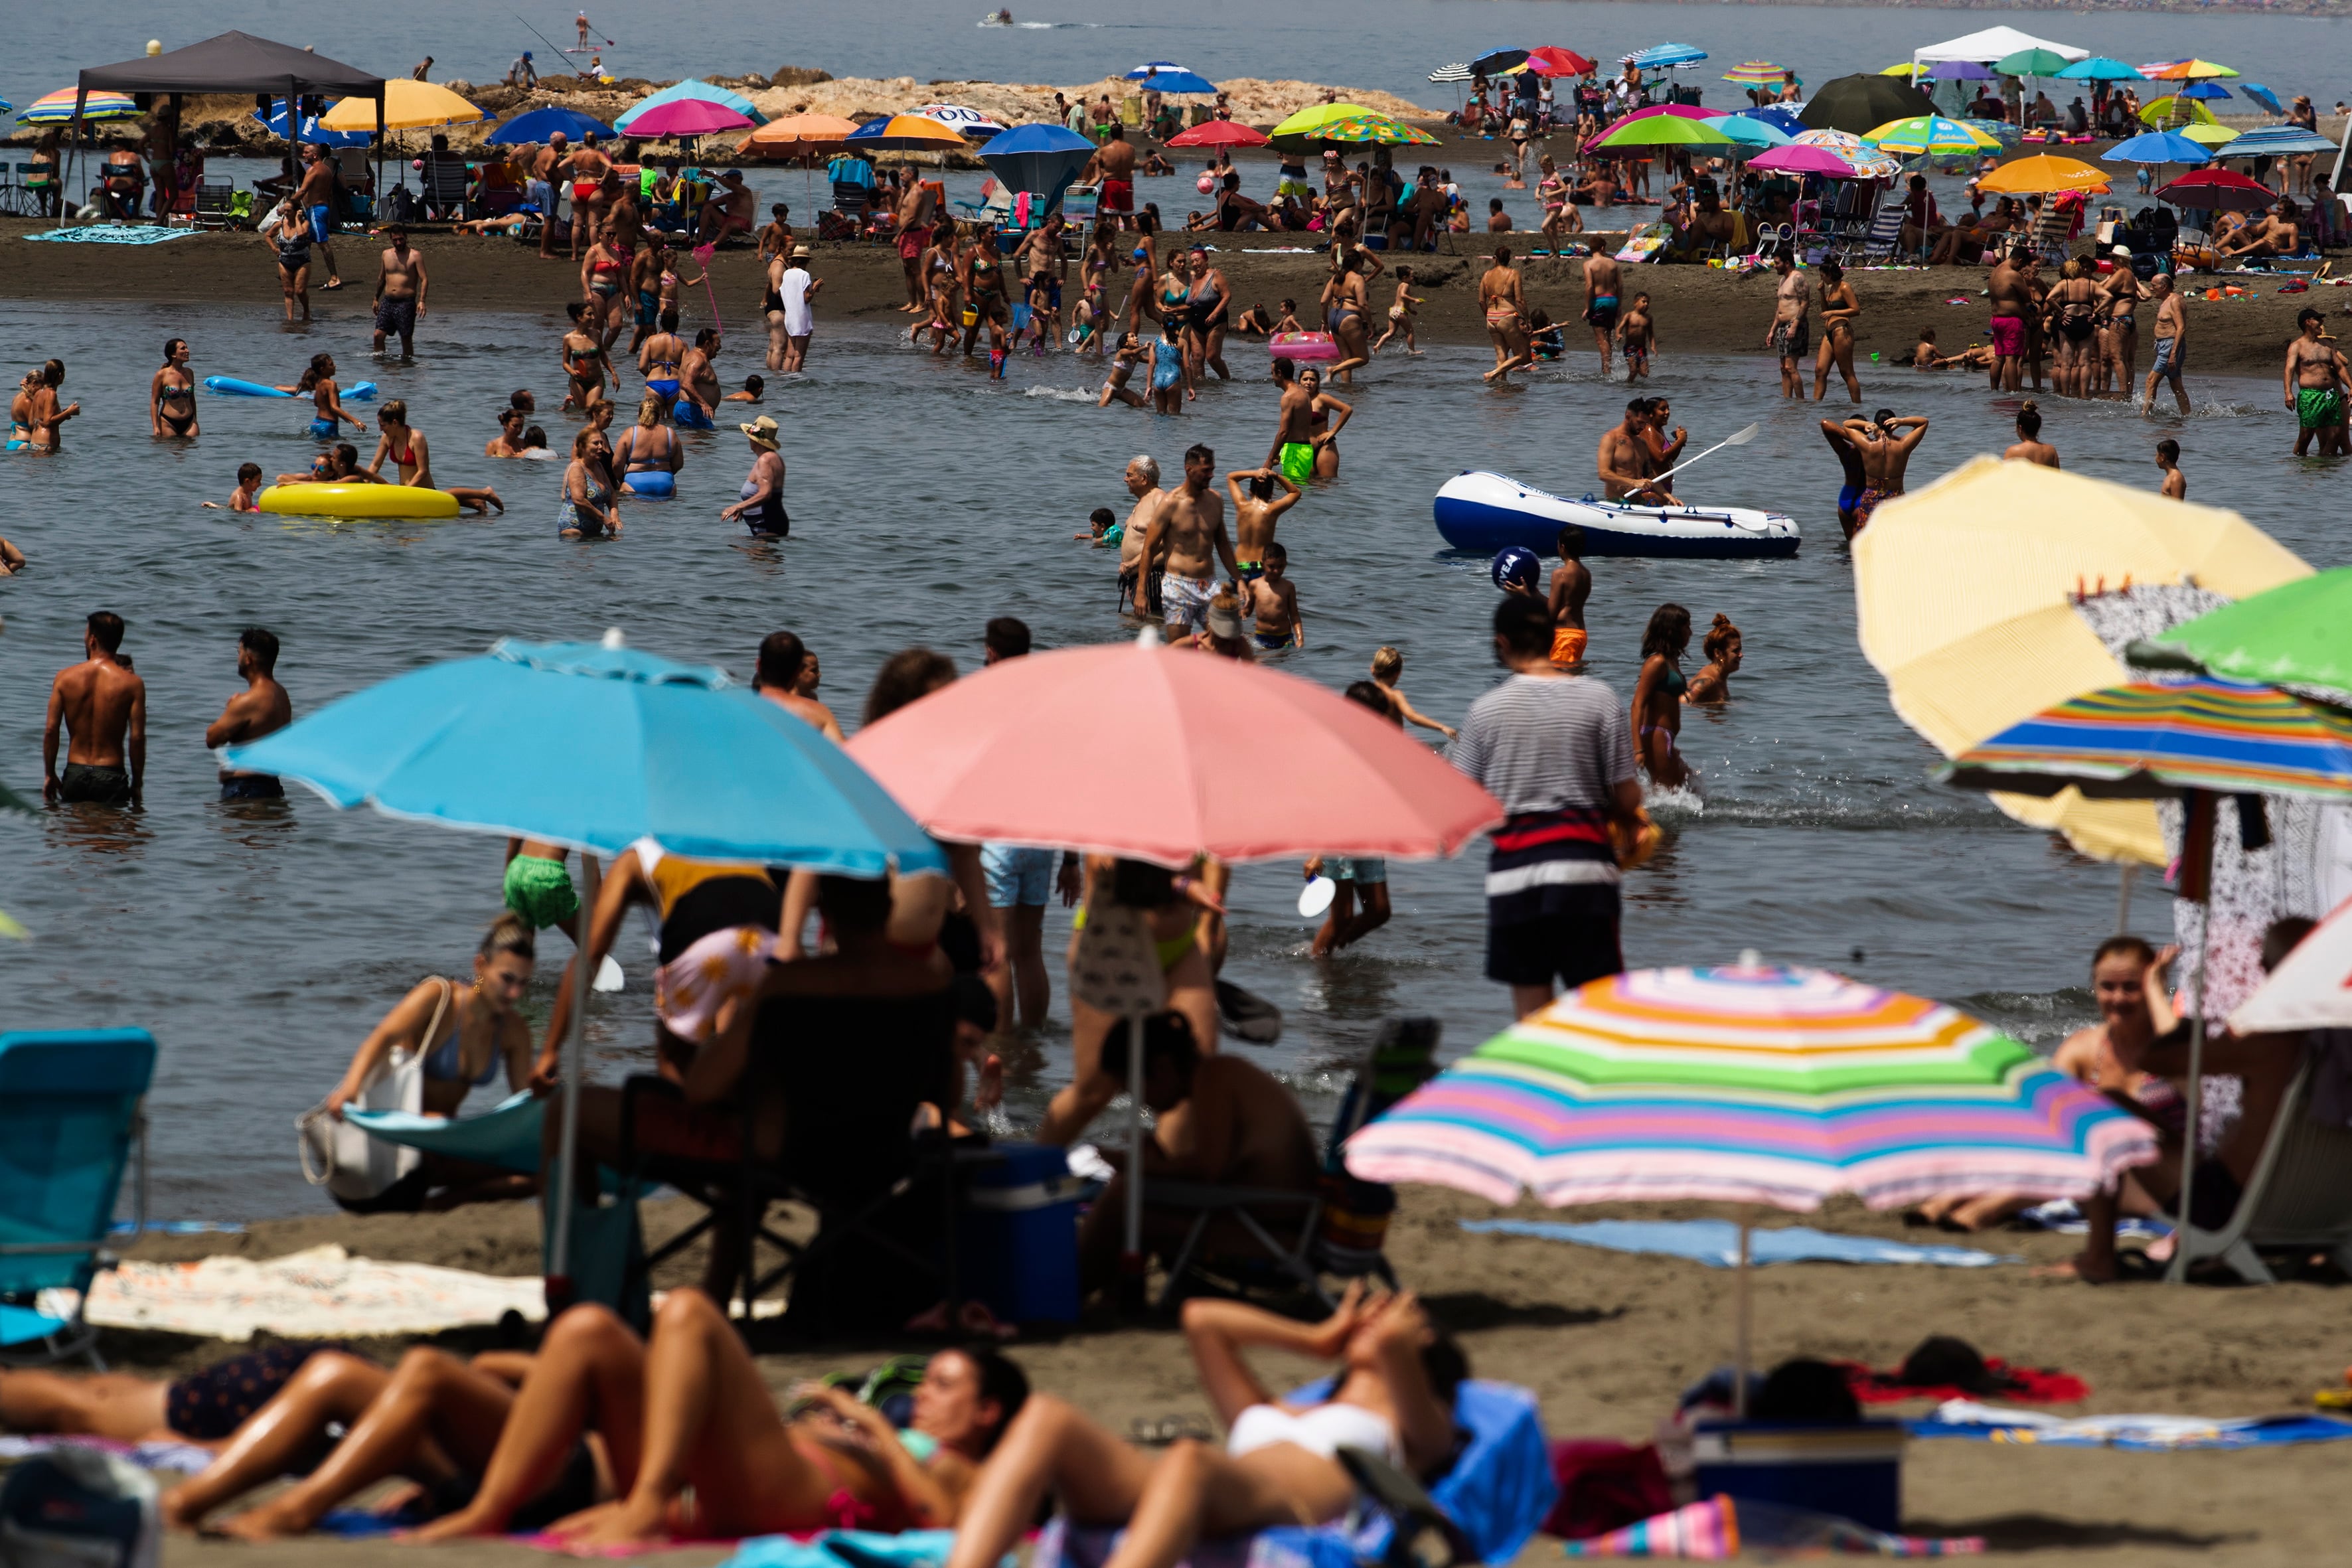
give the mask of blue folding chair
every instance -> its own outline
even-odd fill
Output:
[[[152,1080],[157,1045],[142,1029],[0,1033],[0,1365],[40,1365],[83,1354],[103,1370],[94,1348],[97,1334],[79,1303],[68,1319],[36,1308],[34,1293],[51,1287],[75,1289],[85,1305],[95,1272],[117,1261],[107,1248],[120,1188],[134,1145],[138,1152],[137,1220],[142,1229],[146,1215],[147,1164],[142,1100]]]

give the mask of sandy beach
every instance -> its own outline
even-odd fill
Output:
[[[2307,1409],[2313,1390],[2340,1381],[2347,1355],[2337,1289],[2305,1282],[2241,1289],[2135,1285],[2095,1292],[2029,1273],[2074,1251],[2070,1237],[2004,1233],[1984,1237],[1933,1237],[2023,1258],[2022,1264],[1977,1269],[1794,1264],[1758,1271],[1753,1309],[1759,1365],[1801,1353],[1894,1365],[1926,1334],[1949,1332],[2011,1363],[2060,1366],[2091,1384],[2090,1399],[2061,1414],[2146,1412],[2240,1415]],[[1490,1205],[1443,1189],[1406,1188],[1387,1248],[1401,1277],[1460,1338],[1478,1373],[1533,1387],[1551,1435],[1644,1441],[1683,1387],[1731,1357],[1733,1273],[1675,1259],[1627,1256],[1544,1240],[1465,1233],[1458,1222],[1494,1215]],[[2251,1568],[2325,1562],[2341,1524],[2331,1501],[2344,1451],[2331,1445],[2173,1454],[2056,1450],[1944,1440],[1913,1443],[1904,1473],[1906,1528],[1917,1533],[1984,1534],[2003,1560],[2021,1563],[2208,1562]],[[257,1222],[245,1236],[145,1239],[131,1256],[177,1259],[226,1249],[267,1258],[333,1239],[363,1255],[523,1275],[537,1269],[533,1210],[503,1205],[426,1216],[321,1217]],[[1181,1337],[1167,1323],[1123,1324],[1100,1311],[1057,1339],[1024,1339],[1010,1347],[1039,1387],[1073,1396],[1118,1430],[1138,1417],[1208,1415]],[[757,1327],[751,1335],[771,1387],[920,1346],[887,1336],[819,1352],[781,1352]],[[161,1334],[109,1334],[104,1349],[118,1367],[176,1373],[228,1352],[229,1347]],[[166,1560],[219,1565],[319,1560],[312,1543],[254,1547],[177,1538]],[[1843,1200],[1813,1216],[1758,1215],[1760,1224],[1811,1223],[1822,1229],[1918,1241],[1928,1235]],[[1734,1210],[1693,1204],[1509,1210],[1529,1218],[1732,1216]],[[518,1546],[488,1542],[446,1549],[433,1559],[461,1567],[532,1561]],[[350,1542],[334,1553],[354,1568],[415,1560],[390,1542]],[[704,1548],[650,1558],[703,1568],[725,1553]],[[648,1205],[650,1238],[678,1222],[679,1205]],[[1555,1560],[1558,1544],[1539,1535],[1520,1555],[1522,1563]],[[477,1349],[495,1339],[489,1330],[443,1336],[451,1348]],[[688,1258],[656,1283],[678,1283],[698,1265]],[[1874,1407],[1873,1414],[1924,1415],[1916,1405]]]

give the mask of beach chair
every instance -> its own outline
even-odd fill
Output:
[[[428,153],[425,161],[422,198],[427,211],[436,221],[448,221],[469,216],[470,173],[462,158],[454,155],[437,156]]]
[[[1073,184],[1065,189],[1060,208],[1066,223],[1090,228],[1099,216],[1099,186]]]
[[[2029,244],[2046,265],[2060,266],[2068,258],[2074,239],[2080,230],[2084,210],[2081,205],[2065,205],[2052,200],[2046,203],[2029,231]]]
[[[2282,1099],[2271,1132],[2229,1223],[2213,1232],[2185,1223],[2179,1227],[2169,1278],[2179,1279],[2200,1259],[2218,1257],[2248,1283],[2274,1283],[2274,1277],[2258,1254],[2262,1248],[2328,1253],[2341,1270],[2352,1275],[2352,1128],[2320,1124],[2308,1114],[2312,1067],[2307,1058]]]
[[[1905,219],[1905,211],[1900,205],[1882,207],[1872,220],[1860,246],[1861,257],[1865,263],[1877,258],[1893,263],[1902,250],[1901,233]]]
[[[966,222],[983,222],[994,228],[1002,230],[1011,224],[1013,204],[1012,192],[992,177],[984,177],[978,191],[980,201],[975,203],[959,201],[955,204]]]
[[[236,226],[235,181],[227,177],[207,177],[200,181],[194,193],[194,217],[198,228],[225,228]]]
[[[1347,1138],[1433,1075],[1442,1024],[1432,1017],[1386,1019],[1356,1069],[1326,1146],[1321,1180],[1311,1193],[1234,1187],[1213,1184],[1153,1181],[1145,1184],[1145,1208],[1192,1215],[1185,1240],[1169,1267],[1158,1305],[1163,1311],[1213,1273],[1245,1291],[1255,1285],[1304,1288],[1329,1306],[1337,1301],[1321,1282],[1326,1274],[1346,1279],[1375,1275],[1393,1289],[1398,1284],[1381,1246],[1395,1202],[1391,1188],[1354,1179],[1345,1169],[1342,1151]],[[1259,1250],[1239,1258],[1208,1258],[1202,1250],[1210,1225],[1220,1218],[1236,1222]],[[1265,1218],[1268,1210],[1280,1212],[1279,1223]]]
[[[0,1365],[40,1365],[82,1354],[102,1371],[94,1348],[98,1331],[85,1319],[88,1294],[96,1271],[116,1261],[107,1248],[126,1163],[137,1151],[136,1222],[144,1228],[147,1194],[146,1124],[141,1104],[152,1079],[157,1049],[152,1037],[142,1030],[15,1032],[0,1036]],[[79,1296],[69,1316],[59,1317],[34,1304],[37,1291],[68,1289]]]

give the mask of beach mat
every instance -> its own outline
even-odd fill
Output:
[[[2074,1403],[2088,1397],[2092,1389],[2083,1379],[2053,1368],[2014,1366],[2000,1358],[1982,1356],[1973,1346],[1948,1335],[1927,1338],[1897,1368],[1878,1371],[1855,1361],[1831,1362],[1846,1378],[1859,1403],[1874,1405],[1922,1398],[1942,1403],[1990,1397],[2034,1404]]]
[[[953,1531],[914,1531],[894,1533],[835,1530],[803,1538],[782,1535],[747,1539],[719,1568],[936,1568],[945,1563],[954,1540]]]
[[[2152,1414],[2130,1414],[2061,1418],[1956,1399],[1939,1406],[1928,1418],[1906,1424],[1913,1437],[1956,1438],[2044,1447],[2111,1448],[2124,1451],[2167,1452],[2197,1449],[2232,1449],[2352,1440],[2352,1421],[2322,1415],[2297,1414],[2243,1418],[2223,1418]]]
[[[1552,1222],[1500,1219],[1460,1221],[1465,1231],[1530,1237],[1623,1252],[1679,1257],[1721,1268],[1738,1266],[1738,1226],[1725,1220]],[[1808,1261],[1975,1268],[2018,1262],[2021,1258],[1975,1248],[1939,1245],[1922,1246],[1791,1226],[1754,1229],[1750,1234],[1750,1258],[1757,1265]]]
[[[340,1246],[331,1244],[263,1261],[225,1255],[178,1264],[126,1261],[96,1276],[86,1317],[100,1327],[157,1330],[245,1342],[260,1331],[292,1338],[344,1338],[427,1333],[453,1327],[498,1322],[510,1310],[533,1322],[545,1318],[543,1280],[538,1276],[494,1277],[455,1268],[352,1258]],[[43,1291],[42,1306],[54,1313],[70,1310],[70,1291]]]
[[[1982,1554],[1987,1543],[1979,1537],[1936,1538],[1893,1535],[1841,1518],[1719,1494],[1603,1535],[1563,1543],[1564,1555],[1572,1558],[1613,1559],[1643,1558],[1724,1562],[1748,1552],[1796,1555],[1867,1555],[1910,1558]]]
[[[81,226],[32,233],[22,237],[37,242],[130,245],[150,245],[188,237],[199,232],[192,227],[171,227],[145,225],[127,225],[108,223]]]

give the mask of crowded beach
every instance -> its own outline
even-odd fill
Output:
[[[317,684],[297,595],[194,626],[135,571],[68,610],[37,598],[78,540],[27,506],[0,527],[0,613],[44,773],[0,762],[0,816],[29,874],[0,900],[0,962],[42,984],[35,878],[92,879],[173,827],[188,750],[219,856],[291,826],[475,846],[464,929],[441,921],[305,1059],[295,1150],[310,1198],[215,1219],[151,1212],[148,1122],[169,1117],[173,1017],[0,1033],[0,1537],[49,1535],[93,1563],[256,1552],[652,1554],[698,1568],[1420,1563],[1813,1551],[2307,1561],[2328,1551],[2327,1479],[2352,1407],[2337,1297],[2352,1270],[2349,569],[2306,558],[2235,509],[2352,458],[2352,370],[2339,346],[2344,111],[2203,58],[2123,61],[2003,26],[1844,77],[1678,44],[1589,54],[1546,42],[1428,63],[1434,110],[1391,95],[1112,59],[1095,82],[1003,90],[797,73],[624,79],[586,13],[492,84],[239,34],[136,48],[28,106],[0,247],[8,308],[131,295],[176,323],[137,385],[80,332],[24,343],[7,452],[29,487],[81,464],[201,489],[152,529],[235,529],[259,552],[397,551],[513,531],[581,574],[488,647],[395,598],[333,605],[332,621],[418,623],[360,676]],[[1829,561],[1855,621],[1844,695],[1907,726],[1919,780],[2047,849],[2021,904],[2096,883],[2061,1029],[2030,1039],[1974,1006],[1777,953],[1770,924],[1700,963],[1648,968],[1664,878],[1702,876],[1713,738],[1751,724],[1776,661],[1731,584]],[[1094,469],[1023,473],[1020,532],[952,574],[886,658],[845,658],[861,599],[823,600],[785,567],[866,522],[825,500],[845,468],[877,499],[920,439],[878,460],[823,399],[880,360],[907,398],[1018,446],[1011,395],[1088,434]],[[1381,522],[1350,479],[1430,436],[1396,389],[1493,409],[1548,397],[1553,489],[1427,451],[1414,547],[1379,559],[1424,597],[1469,602],[1475,694],[1433,696],[1428,628],[1340,598],[1346,534]],[[1471,864],[1477,1015],[1440,1023],[1407,968],[1342,1054],[1268,1055],[1307,1022],[1252,986],[1268,886],[1302,972],[1436,951],[1413,867]],[[709,601],[712,654],[640,640],[593,570],[615,552],[682,559],[687,531],[725,538],[768,599]],[[1012,581],[1041,556],[1086,562],[1085,631],[1056,637]],[[223,904],[209,962],[249,963],[301,915]],[[1787,494],[1727,477],[1795,429]],[[1715,600],[1657,600],[1654,562],[1706,571]],[[184,657],[226,691],[194,713]]]

